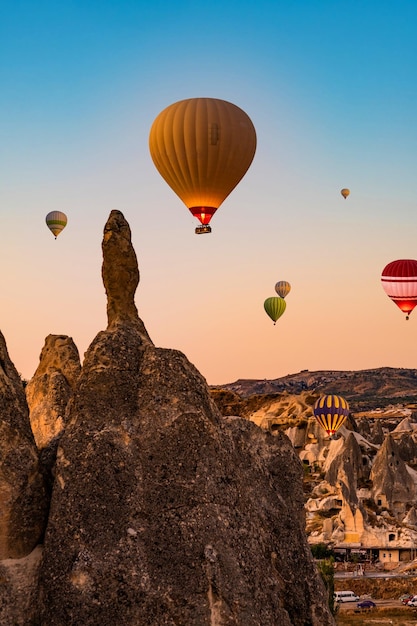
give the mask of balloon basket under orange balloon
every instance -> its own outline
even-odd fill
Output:
[[[203,225],[195,228],[195,233],[198,234],[202,234],[211,233],[212,228],[208,225]]]

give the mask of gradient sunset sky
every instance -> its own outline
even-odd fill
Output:
[[[384,293],[379,278],[387,262],[402,258],[417,259],[417,3],[413,0],[294,0],[220,1],[63,0],[9,0],[0,9],[0,324],[14,366],[26,378],[32,378],[47,334],[71,335],[82,356],[95,335],[106,327],[106,299],[101,277],[103,227],[112,208],[122,211],[130,225],[141,274],[135,304],[156,346],[181,350],[213,386],[243,378],[275,378],[304,369],[358,370],[383,366],[416,368],[417,308],[408,320]],[[157,172],[149,155],[148,136],[154,118],[169,104],[190,97],[215,97],[235,103],[251,117],[257,132],[257,152],[248,173],[213,217],[211,235],[194,235],[197,222]],[[279,279],[292,283],[285,313],[274,326],[262,307]],[[47,212],[61,210],[68,215],[68,226],[56,241],[44,223]],[[345,186],[352,192],[346,201],[339,192]]]

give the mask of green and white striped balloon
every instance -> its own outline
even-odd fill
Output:
[[[56,239],[57,237],[65,227],[67,224],[67,217],[64,212],[57,211],[53,211],[48,213],[46,217],[46,223],[51,232],[53,233]]]

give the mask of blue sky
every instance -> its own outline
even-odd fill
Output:
[[[139,312],[156,346],[181,349],[212,385],[242,378],[273,378],[304,369],[358,369],[383,366],[415,367],[416,318],[408,321],[382,291],[379,278],[384,265],[397,258],[417,258],[416,174],[417,132],[415,120],[417,43],[415,35],[416,2],[353,1],[163,2],[144,3],[136,1],[3,2],[0,12],[0,260],[4,271],[0,275],[0,326],[17,369],[28,379],[34,373],[45,337],[50,333],[69,334],[83,353],[98,331],[106,327],[105,293],[101,280],[101,237],[110,209],[121,209],[129,223],[142,277],[136,298]],[[248,173],[214,216],[211,236],[195,236],[195,220],[159,175],[149,157],[148,136],[153,119],[164,108],[177,100],[198,96],[215,97],[234,102],[249,114],[257,130],[258,148]],[[288,279],[292,286],[285,314],[274,327],[263,311],[263,300],[273,294],[276,281]],[[55,242],[44,223],[45,215],[52,210],[63,210],[69,217],[67,228]],[[347,201],[340,196],[342,186],[352,189]]]

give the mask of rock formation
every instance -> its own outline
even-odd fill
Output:
[[[377,454],[374,461],[370,476],[373,483],[372,490],[372,496],[375,502],[381,506],[391,509],[393,513],[402,514],[405,512],[407,503],[415,500],[416,494],[416,486],[412,477],[407,469],[406,463],[401,458],[398,447],[392,435],[388,435]]]
[[[10,360],[3,335],[0,332],[0,403],[1,407],[0,424],[0,582],[0,624],[4,625],[29,626],[36,614],[36,599],[37,575],[41,552],[37,546],[42,540],[45,529],[48,504],[44,480],[39,467],[38,453],[30,427],[27,403],[22,382],[14,366]]]
[[[42,626],[38,620],[38,596],[38,585],[39,569],[42,556],[42,548],[39,544],[30,554],[21,558],[0,560],[0,625],[5,626]]]
[[[343,445],[338,454],[333,456],[325,475],[325,479],[329,484],[334,485],[339,484],[344,498],[352,509],[356,509],[358,505],[357,490],[359,478],[368,477],[369,472],[365,472],[362,457],[362,453],[359,445],[353,432],[348,432],[346,439],[342,438]]]
[[[39,467],[38,453],[30,426],[27,406],[23,384],[9,357],[4,337],[0,332],[0,401],[1,405],[0,430],[0,560],[25,557],[31,552],[42,538],[45,527],[47,506],[45,486]]]
[[[413,505],[404,518],[403,520],[403,524],[410,527],[417,528],[417,512],[414,506]]]
[[[108,331],[124,325],[134,328],[139,335],[141,345],[153,345],[142,321],[139,317],[134,298],[140,277],[136,254],[132,246],[130,227],[120,212],[113,210],[105,226],[102,247],[103,253],[102,276],[107,298]]]
[[[413,432],[413,423],[411,419],[407,416],[398,424],[392,432],[393,433]]]
[[[332,456],[329,450],[329,455],[333,460],[328,464],[328,468],[325,475],[325,479],[330,485],[338,487],[341,506],[339,517],[340,522],[342,523],[344,532],[342,540],[348,542],[358,542],[364,530],[363,521],[363,514],[360,509],[357,495],[358,479],[363,473],[362,454],[353,432],[350,432],[346,438],[341,437],[338,441],[339,445],[339,451],[337,455]],[[340,530],[341,525],[337,526]]]
[[[307,527],[313,529],[317,521],[315,514],[330,512],[333,519],[324,519],[321,533],[323,541],[337,543],[344,542],[351,543],[359,542],[364,530],[364,514],[358,498],[358,480],[368,476],[369,470],[364,469],[363,456],[357,438],[357,434],[348,430],[343,426],[340,435],[336,438],[331,440],[326,458],[323,464],[324,478],[312,491],[312,497],[307,500],[306,507],[309,516]]]
[[[80,360],[78,350],[71,338],[63,335],[49,335],[46,339],[40,355],[40,361],[34,375],[27,385],[26,390],[26,396],[29,408],[30,422],[38,449],[46,448],[50,442],[60,436],[64,428],[64,422],[66,406],[72,396],[75,385],[81,370]]]
[[[133,298],[139,277],[128,225],[120,212],[112,211],[105,228],[103,243],[103,278],[108,299],[108,330],[99,333],[90,346],[68,410],[66,427],[59,443],[53,491],[40,578],[40,623],[44,626],[139,626],[189,625],[198,626],[329,626],[335,623],[328,610],[326,594],[306,540],[301,465],[288,438],[282,434],[273,435],[240,418],[222,418],[211,397],[205,380],[181,352],[154,347],[138,314]]]
[[[376,445],[380,445],[383,443],[385,436],[382,427],[381,422],[377,419],[371,430],[370,437],[370,441]]]

